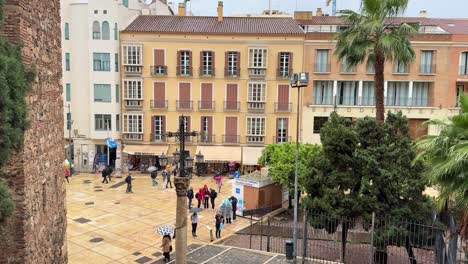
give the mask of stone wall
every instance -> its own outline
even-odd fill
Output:
[[[29,128],[25,131],[24,142],[24,147],[12,156],[2,176],[6,178],[13,192],[16,205],[15,215],[0,225],[0,263],[67,263],[65,187],[62,165],[65,156],[63,134],[63,109],[61,80],[62,76],[60,13],[60,0],[6,0],[4,8],[4,19],[1,33],[12,41],[23,46],[23,58],[25,63],[35,69],[36,76],[27,98]]]

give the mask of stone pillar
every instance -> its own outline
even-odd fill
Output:
[[[187,209],[188,211],[187,202],[187,191],[190,181],[189,177],[175,177],[174,184],[176,189],[177,197],[176,220],[176,241],[175,245],[176,261],[177,264],[187,264]]]

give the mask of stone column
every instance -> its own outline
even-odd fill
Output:
[[[174,182],[176,190],[177,196],[176,221],[176,241],[175,246],[176,260],[176,264],[187,264],[187,209],[187,191],[190,181],[189,177],[175,177]]]

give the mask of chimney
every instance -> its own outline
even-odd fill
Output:
[[[316,16],[323,16],[323,13],[321,8],[317,8],[316,12]]]
[[[294,19],[299,20],[308,20],[312,19],[313,15],[313,12],[311,11],[295,11],[294,14]]]
[[[217,10],[218,16],[218,22],[222,22],[223,20],[223,1],[218,1],[218,6]]]
[[[184,3],[179,3],[178,10],[178,16],[185,16],[186,12],[185,5]]]
[[[427,18],[428,16],[428,14],[426,10],[421,10],[419,13],[419,17]]]

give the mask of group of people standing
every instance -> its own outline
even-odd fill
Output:
[[[172,174],[174,177],[177,176],[177,172],[178,173],[176,168],[174,168],[171,172],[170,168],[169,164],[165,169],[161,171],[162,179],[163,177],[163,182],[162,184],[163,188],[168,188],[169,185],[171,189],[172,187],[173,189],[172,178]],[[152,171],[150,174],[150,175],[152,182],[152,186],[154,187],[159,184],[158,183],[156,179],[158,174],[158,172],[156,171]]]

